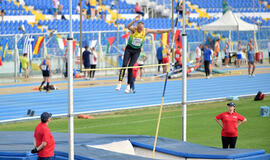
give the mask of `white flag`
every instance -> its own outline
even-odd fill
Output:
[[[23,54],[26,53],[27,53],[27,56],[29,60],[29,62],[31,62],[33,55],[33,44],[32,44],[34,40],[32,37],[33,36],[27,36],[25,39],[24,43]]]

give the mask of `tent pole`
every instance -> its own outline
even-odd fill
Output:
[[[231,38],[231,30],[229,30],[229,51],[231,52],[232,51],[231,42],[232,41]]]

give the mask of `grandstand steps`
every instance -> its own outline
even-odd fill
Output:
[[[38,25],[38,21],[43,20],[47,20],[49,19],[45,17],[47,16],[41,13],[43,12],[38,11],[33,9],[33,7],[29,6],[22,5],[22,6],[27,12],[30,11],[35,17],[35,21],[33,22],[29,22],[27,23],[33,26],[36,24],[37,25]],[[21,4],[18,2],[14,2],[15,5],[19,6]],[[40,28],[43,33],[43,28],[42,26],[38,26],[39,30]]]
[[[188,5],[192,11],[194,9],[199,15],[199,17],[205,17],[209,19],[209,15],[206,11],[205,9],[201,9],[197,6],[199,5],[195,5],[189,4]]]
[[[265,5],[268,10],[270,9],[270,3],[269,5],[270,2],[266,1],[262,1],[262,4]]]
[[[108,8],[107,6],[101,5],[100,4],[99,9],[103,9],[101,10],[106,11],[110,14],[111,18],[112,19],[105,22],[111,23],[114,22],[117,18],[118,15],[118,19],[126,19],[120,14],[119,14],[113,10]]]

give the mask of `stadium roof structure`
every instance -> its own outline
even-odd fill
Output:
[[[258,29],[257,25],[251,24],[244,21],[239,18],[234,14],[233,14],[231,10],[229,10],[219,19],[218,20],[206,25],[201,26],[201,30],[206,31],[251,31],[258,30]]]

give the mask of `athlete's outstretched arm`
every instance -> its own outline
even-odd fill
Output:
[[[135,17],[135,20],[134,20],[127,25],[126,28],[128,28],[130,31],[135,32],[135,30],[136,32],[135,27],[132,26],[133,24],[137,22],[140,18],[140,15],[139,15]]]
[[[174,30],[170,29],[162,30],[158,29],[156,30],[150,29],[146,29],[146,34],[151,33],[155,33],[159,34],[162,33],[171,32]]]

